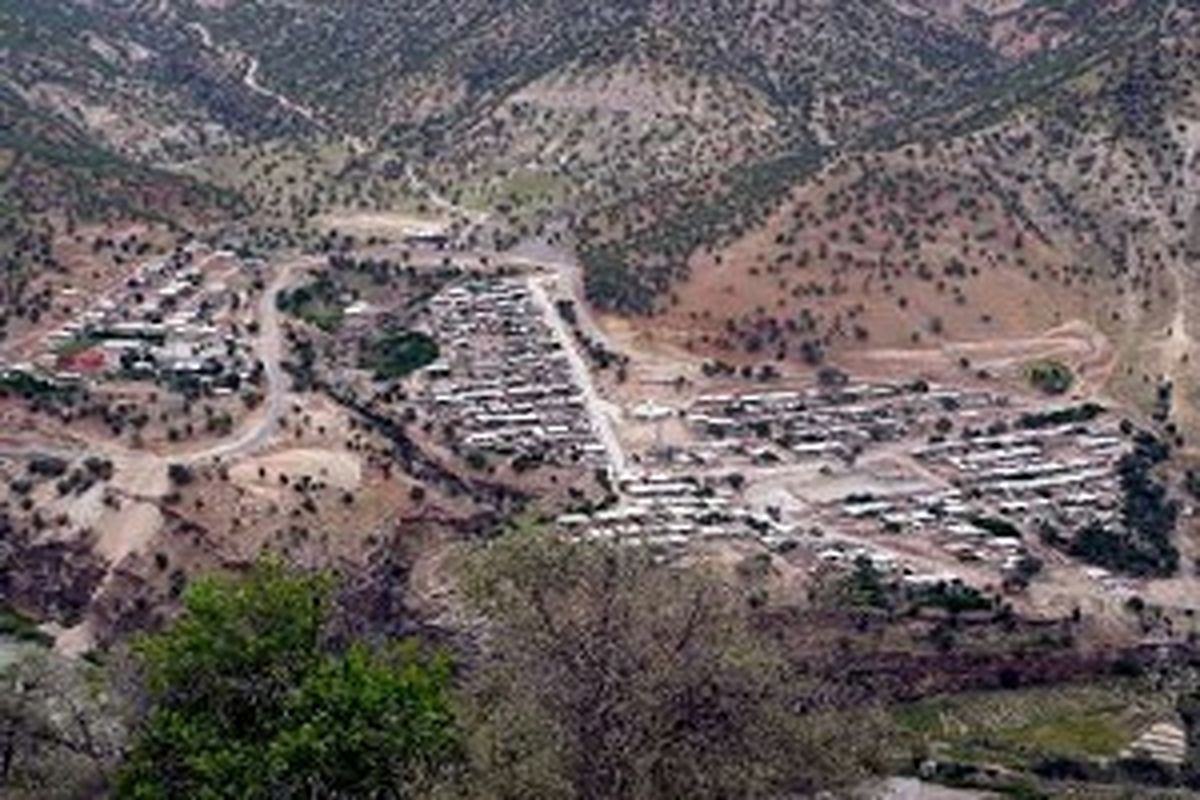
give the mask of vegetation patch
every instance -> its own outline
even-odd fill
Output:
[[[55,349],[55,354],[60,358],[70,358],[85,352],[100,343],[101,338],[91,335],[80,335],[68,340],[64,342]]]
[[[280,294],[277,300],[277,308],[310,324],[327,333],[333,333],[339,329],[344,319],[344,309],[339,299],[339,292],[335,284],[327,276],[322,276],[312,283]]]
[[[1123,573],[1141,577],[1169,577],[1179,570],[1180,554],[1173,541],[1180,505],[1171,496],[1166,486],[1157,480],[1152,472],[1169,458],[1169,447],[1149,434],[1143,433],[1138,436],[1135,450],[1123,458],[1118,467],[1124,497],[1120,525],[1093,524],[1078,534],[1069,547],[1071,555],[1092,564]]]
[[[994,602],[976,588],[953,582],[948,582],[918,589],[909,596],[915,607],[920,608],[940,609],[951,614],[957,614],[978,611],[987,611],[993,609]]]
[[[39,629],[34,621],[9,606],[0,605],[0,637],[8,637],[24,642],[28,642],[44,646],[50,646],[54,639]]]
[[[361,366],[374,371],[377,380],[384,381],[402,378],[432,363],[439,357],[440,351],[436,341],[427,335],[419,332],[403,330],[389,333],[380,340],[369,343],[362,349]]]
[[[327,647],[323,631],[329,620],[331,585],[322,577],[292,575],[274,564],[264,564],[243,581],[214,578],[198,581],[186,591],[183,618],[169,630],[140,640],[135,650],[146,676],[150,710],[136,734],[118,782],[118,797],[240,796],[245,797],[286,797],[313,793],[326,796],[427,796],[428,780],[456,757],[457,746],[449,702],[449,661],[444,657],[426,655],[412,642],[376,649],[359,642],[340,652]]]
[[[1032,386],[1042,392],[1049,395],[1059,395],[1067,393],[1074,386],[1075,377],[1070,367],[1059,361],[1051,359],[1046,359],[1034,363],[1028,367],[1028,377]]]
[[[0,397],[14,395],[28,400],[49,399],[72,394],[72,389],[24,372],[0,373]]]
[[[995,537],[1022,538],[1021,531],[1014,525],[1006,520],[995,517],[975,516],[970,519],[971,524]]]
[[[1170,696],[1146,692],[1136,680],[1099,684],[954,695],[901,706],[892,713],[898,728],[910,737],[910,745],[962,763],[975,764],[998,764],[1017,769],[1028,769],[1046,761],[1060,759],[1087,762],[1116,758],[1136,737],[1142,729],[1170,707]]]
[[[1087,403],[1076,406],[1044,412],[1024,414],[1019,421],[1020,427],[1030,430],[1059,427],[1067,425],[1090,422],[1105,413],[1105,407],[1095,403]]]

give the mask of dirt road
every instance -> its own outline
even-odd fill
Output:
[[[296,275],[304,269],[319,264],[321,259],[313,256],[281,263],[277,274],[260,299],[258,307],[259,333],[256,344],[257,354],[264,367],[266,383],[266,397],[258,419],[238,433],[232,438],[200,450],[179,454],[175,459],[193,463],[216,459],[229,460],[250,454],[262,448],[273,436],[285,411],[288,387],[287,376],[283,369],[284,344],[277,301],[280,293],[288,288]]]
[[[529,280],[531,295],[562,345],[566,354],[577,384],[581,388],[591,421],[593,430],[605,450],[614,474],[620,476],[627,472],[627,459],[622,445],[616,433],[616,426],[621,414],[620,409],[602,398],[596,389],[590,368],[579,351],[578,343],[550,299],[543,281],[535,276]]]

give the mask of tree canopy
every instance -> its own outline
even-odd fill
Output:
[[[245,578],[217,577],[199,580],[185,593],[183,615],[165,631],[143,638],[135,647],[143,669],[150,706],[118,781],[119,798],[416,797],[456,757],[457,743],[448,693],[450,673],[446,658],[424,656],[412,642],[378,650],[359,643],[339,651],[324,636],[330,605],[330,582],[323,577],[294,574],[275,564],[260,564]]]
[[[582,800],[761,797],[816,790],[860,778],[879,741],[866,713],[853,720],[807,702],[817,694],[750,624],[746,603],[722,582],[695,570],[658,564],[644,551],[568,542],[542,533],[520,533],[502,538],[477,554],[467,567],[466,590],[474,608],[488,620],[488,653],[470,676],[465,714],[475,793],[491,798],[567,798]]]

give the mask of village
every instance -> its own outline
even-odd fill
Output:
[[[7,365],[10,372],[24,372],[65,384],[109,382],[151,382],[167,390],[198,396],[226,397],[259,381],[262,368],[252,346],[252,335],[258,328],[257,309],[251,299],[257,285],[260,291],[263,265],[256,261],[244,262],[233,254],[192,245],[138,266],[120,283],[95,297],[82,297],[76,289],[62,289],[60,298],[65,307],[76,309],[71,318],[44,334],[25,360]]]
[[[1028,582],[1051,551],[1046,542],[1096,525],[1121,528],[1123,499],[1119,463],[1133,448],[1131,431],[1098,406],[1058,403],[999,384],[869,380],[825,369],[803,382],[686,381],[687,390],[612,393],[590,358],[589,343],[561,312],[569,293],[554,270],[498,265],[489,270],[463,269],[450,260],[407,279],[392,305],[380,288],[368,303],[359,291],[331,293],[342,308],[340,337],[326,341],[322,379],[402,423],[420,419],[429,442],[476,471],[502,470],[514,484],[534,486],[542,469],[599,481],[605,496],[551,505],[556,528],[567,536],[646,547],[666,558],[683,557],[699,548],[760,548],[805,573],[854,569],[863,562],[907,585],[960,583],[992,587]],[[29,369],[59,381],[120,384],[141,381],[212,399],[252,389],[279,370],[279,359],[262,359],[260,330],[286,285],[278,274],[268,288],[260,263],[189,247],[145,266],[46,336]],[[380,334],[398,343],[405,367],[388,379],[363,358]],[[1085,574],[1100,586],[1124,590],[1121,579],[1093,566]],[[368,263],[347,262],[340,275],[365,287]],[[272,425],[270,415],[245,441],[258,444]]]
[[[630,423],[653,426],[652,444],[629,456],[639,469],[616,475],[618,501],[591,514],[569,513],[557,520],[564,531],[588,538],[645,544],[676,555],[701,542],[756,542],[807,570],[850,569],[864,561],[912,586],[957,582],[998,586],[1030,579],[1047,553],[1046,540],[1094,525],[1120,527],[1124,497],[1118,473],[1120,460],[1132,450],[1131,431],[1097,405],[1053,405],[998,389],[953,388],[916,381],[905,383],[856,383],[843,380],[793,389],[701,395],[674,408],[647,402],[628,410]],[[1104,587],[1124,590],[1121,580],[1094,566],[1085,573]]]
[[[530,465],[547,463],[601,467],[609,465],[606,451],[589,416],[584,391],[569,360],[570,341],[564,341],[546,320],[546,309],[537,303],[533,289],[521,280],[484,278],[452,286],[431,300],[428,311],[433,333],[442,350],[440,359],[424,371],[424,396],[455,444],[467,451],[511,458],[515,463]]]
[[[612,400],[587,360],[586,344],[566,328],[552,298],[561,295],[557,277],[537,270],[466,274],[438,291],[414,319],[439,346],[438,358],[417,372],[407,394],[447,447],[478,467],[501,463],[519,476],[546,467],[602,475],[608,499],[567,505],[554,524],[566,536],[640,546],[672,559],[705,547],[762,547],[806,572],[851,569],[864,562],[910,586],[957,582],[994,587],[1029,581],[1049,552],[1045,541],[1096,525],[1121,527],[1123,496],[1118,464],[1133,449],[1132,432],[1099,406],[1052,401],[1002,385],[941,385],[924,380],[870,381],[827,370],[804,384],[677,395],[675,399]],[[1092,566],[1085,574],[1099,586],[1124,590],[1122,579]]]

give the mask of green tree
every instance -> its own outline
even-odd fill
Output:
[[[292,574],[277,564],[260,564],[245,578],[221,577],[201,579],[185,593],[183,615],[167,630],[141,639],[135,648],[143,669],[149,705],[117,784],[119,798],[420,797],[432,780],[455,759],[457,740],[448,698],[449,666],[445,658],[425,658],[412,643],[377,651],[357,643],[340,653],[331,648],[324,633],[330,609],[331,584],[325,577]]]
[[[487,622],[487,653],[469,679],[465,711],[472,768],[470,795],[491,798],[626,800],[778,797],[793,792],[808,792],[861,778],[880,741],[867,714],[849,720],[823,707],[820,688],[798,675],[751,625],[747,603],[724,583],[705,573],[656,563],[645,551],[569,542],[527,530],[499,539],[468,560],[464,583],[468,599]]]
[[[1071,389],[1075,379],[1070,367],[1063,363],[1052,359],[1048,359],[1032,363],[1028,369],[1029,382],[1037,389],[1048,395],[1057,395],[1064,394]]]

